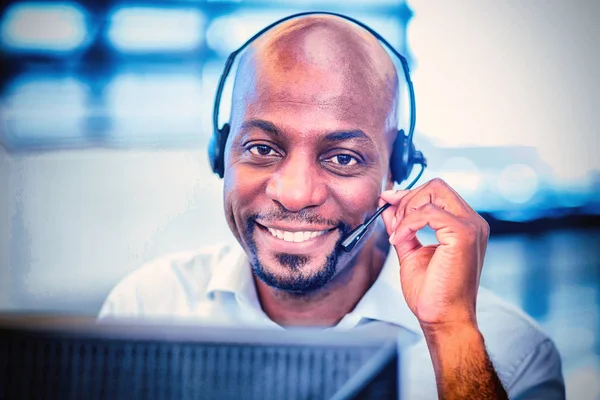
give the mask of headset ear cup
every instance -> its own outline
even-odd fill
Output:
[[[219,139],[218,136],[220,135],[220,131],[216,130],[211,137],[208,146],[208,156],[210,165],[213,172],[217,174],[218,144]]]
[[[225,144],[227,140],[229,134],[230,128],[229,124],[225,123],[221,129],[217,130],[210,140],[208,149],[209,155],[209,159],[213,172],[217,174],[222,179],[224,175],[224,160]]]
[[[218,168],[217,172],[220,178],[224,178],[224,161],[225,145],[229,135],[230,131],[230,125],[226,122],[220,130],[219,143],[219,149],[217,163],[217,168]]]
[[[393,150],[390,162],[390,166],[393,182],[400,183],[407,179],[412,168],[410,164],[410,157],[411,147],[408,143],[408,139],[403,130],[399,130],[393,146]]]

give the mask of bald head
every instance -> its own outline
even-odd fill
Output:
[[[385,131],[395,131],[397,123],[398,80],[396,70],[387,53],[375,37],[357,25],[338,17],[322,15],[312,15],[286,21],[266,33],[253,43],[241,58],[235,81],[232,110],[232,118],[238,115],[245,108],[256,102],[286,102],[309,103],[323,107],[328,107],[342,119],[367,113],[373,116],[372,124],[376,124],[377,119],[385,121]]]

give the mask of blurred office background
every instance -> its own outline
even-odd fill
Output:
[[[95,316],[107,293],[119,280],[145,262],[169,252],[192,249],[208,242],[232,240],[222,215],[221,183],[210,171],[206,155],[215,86],[227,55],[263,26],[293,12],[315,9],[343,12],[371,25],[411,60],[418,107],[416,144],[426,153],[430,166],[422,180],[441,175],[490,221],[492,232],[482,283],[532,315],[554,339],[562,354],[570,398],[600,399],[600,169],[597,127],[600,123],[600,54],[598,50],[600,3],[592,1],[442,1],[360,0],[319,2],[301,1],[121,1],[99,2],[84,0],[77,2],[7,1],[0,8],[0,310],[53,312]],[[224,95],[222,115],[229,115],[230,84]]]

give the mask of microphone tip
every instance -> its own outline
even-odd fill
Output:
[[[367,227],[365,224],[361,224],[350,233],[341,243],[342,249],[346,252],[350,252],[360,240],[366,231]]]

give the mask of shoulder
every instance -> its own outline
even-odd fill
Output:
[[[104,303],[99,314],[99,318],[112,317],[137,317],[155,314],[168,313],[172,314],[182,304],[188,301],[190,297],[201,295],[204,288],[211,278],[214,266],[224,257],[232,251],[232,246],[223,243],[203,247],[193,251],[173,253],[163,256],[145,264],[127,275],[112,289]]]
[[[477,304],[477,313],[478,323],[483,334],[491,339],[502,338],[503,342],[515,340],[522,344],[525,347],[530,347],[543,341],[548,338],[539,325],[529,316],[517,307],[507,302],[486,288],[481,288],[478,295]]]
[[[488,352],[496,370],[507,389],[515,398],[524,393],[536,393],[532,390],[556,390],[548,393],[559,393],[558,399],[564,388],[560,357],[555,345],[551,339],[533,319],[518,308],[510,304],[485,288],[480,289],[477,304],[477,315],[479,328],[484,338]]]

